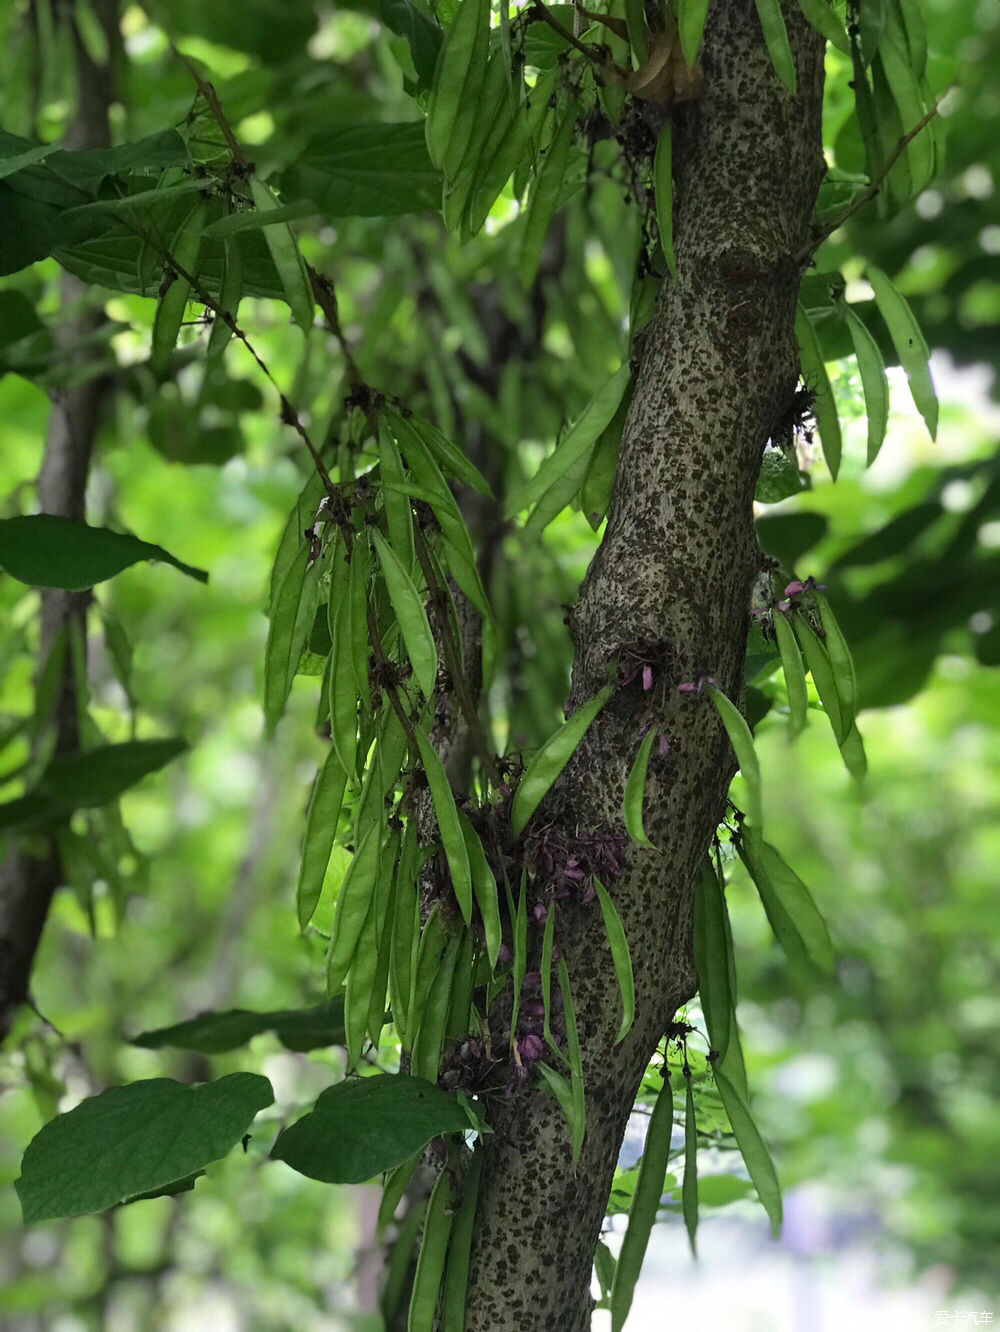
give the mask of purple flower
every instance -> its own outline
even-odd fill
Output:
[[[670,751],[670,743],[667,734],[660,734],[658,741],[658,754],[661,759],[666,757]]]
[[[522,1059],[529,1062],[537,1060],[543,1052],[543,1041],[538,1035],[530,1034],[521,1039],[518,1043],[518,1051]]]
[[[787,584],[784,590],[784,595],[789,598],[795,597],[807,590],[811,584],[811,579],[809,583],[799,580],[793,580]]]
[[[644,665],[642,669],[642,687],[644,692],[648,692],[652,689],[653,683],[653,674],[652,667],[648,665]]]
[[[701,693],[701,684],[694,682],[684,682],[677,685],[677,693],[684,695],[695,695]]]

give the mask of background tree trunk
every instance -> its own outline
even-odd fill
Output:
[[[555,1102],[535,1079],[515,1096],[492,1103],[469,1289],[467,1332],[583,1331],[591,1326],[591,1263],[621,1140],[642,1074],[680,1004],[695,993],[691,924],[694,876],[723,814],[734,762],[715,710],[707,699],[678,696],[675,685],[711,674],[731,697],[740,698],[752,582],[763,566],[753,533],[753,494],[763,448],[796,387],[799,361],[792,326],[815,196],[824,170],[820,139],[824,44],[793,6],[785,11],[798,73],[798,94],[790,97],[775,76],[751,0],[716,0],[710,11],[703,54],[705,96],[674,115],[675,223],[679,278],[663,287],[652,323],[644,335],[605,538],[589,572],[572,619],[575,653],[572,706],[576,707],[606,683],[611,666],[631,649],[654,665],[654,689],[646,694],[638,682],[615,693],[542,808],[571,834],[621,824],[622,789],[642,731],[651,724],[670,739],[669,757],[649,769],[646,828],[660,852],[632,849],[623,874],[610,885],[627,933],[636,977],[636,1022],[624,1043],[613,1047],[620,1014],[609,953],[597,908],[561,912],[558,943],[571,977],[582,1046],[587,1112],[583,1154],[573,1169],[566,1125]]]
[[[41,836],[34,845],[12,841],[0,863],[0,1039],[6,1034],[18,1008],[28,997],[31,971],[52,898],[62,879],[62,862],[55,839]],[[99,421],[108,390],[108,379],[101,374],[53,391],[43,459],[37,483],[39,511],[77,520],[84,520],[86,484]],[[93,60],[73,28],[79,105],[63,141],[71,149],[105,148],[110,145],[108,113],[114,95],[113,56],[101,66]],[[42,670],[61,634],[75,624],[86,639],[86,611],[91,595],[47,588],[41,595],[41,623],[38,670]],[[78,356],[76,349],[103,317],[87,305],[87,287],[68,272],[60,274],[61,316],[53,332],[69,363]],[[67,650],[54,695],[48,724],[55,729],[55,752],[64,753],[79,747],[79,711],[72,656]],[[96,0],[92,9],[106,36],[109,53],[119,51],[118,0]]]

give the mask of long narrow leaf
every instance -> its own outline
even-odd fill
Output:
[[[597,893],[617,981],[622,1001],[623,1013],[622,1021],[614,1043],[619,1044],[628,1033],[634,1020],[635,1006],[634,978],[630,952],[623,925],[611,897],[599,880],[594,878],[594,886]]]
[[[318,775],[308,810],[296,894],[299,927],[304,930],[312,918],[318,904],[335,837],[348,776],[332,746]]]
[[[685,1074],[685,1142],[684,1173],[682,1185],[682,1210],[689,1240],[692,1256],[697,1257],[696,1237],[699,1215],[697,1162],[697,1129],[693,1091],[690,1071]]]
[[[465,923],[471,922],[473,888],[471,871],[466,843],[453,792],[440,759],[432,744],[418,726],[416,733],[421,758],[427,778],[436,819],[451,878],[453,890]]]
[[[736,1141],[762,1204],[767,1212],[775,1237],[780,1233],[782,1218],[782,1206],[780,1186],[772,1160],[746,1103],[725,1073],[717,1065],[714,1070],[715,1081],[731,1124]]]
[[[433,696],[437,672],[437,654],[433,636],[420,594],[399,557],[377,530],[373,528],[371,534],[380,562],[391,602],[416,679],[426,698]]]
[[[514,797],[512,812],[512,826],[515,836],[520,836],[537,807],[566,765],[588,729],[613,692],[614,685],[609,684],[573,714],[545,743],[532,759],[521,778]]]
[[[742,775],[746,783],[748,795],[748,807],[746,814],[749,823],[758,827],[762,824],[761,775],[752,735],[743,716],[726,695],[713,686],[707,686],[706,692],[716,707],[730,740]]]
[[[913,401],[926,423],[932,439],[936,438],[938,419],[938,401],[929,370],[929,349],[917,322],[908,304],[884,272],[877,267],[868,266],[867,274],[875,294],[876,303],[884,319],[901,364],[906,373]]]
[[[639,844],[650,848],[654,847],[645,832],[643,824],[643,807],[647,774],[652,746],[657,737],[656,729],[651,729],[641,742],[638,752],[631,768],[626,782],[623,805],[624,822],[630,837]]]
[[[560,958],[558,964],[558,979],[562,998],[569,1064],[572,1113],[571,1130],[572,1159],[575,1165],[581,1152],[586,1128],[583,1075],[581,1051],[568,970],[565,960]]]
[[[867,463],[870,467],[875,460],[884,442],[887,425],[889,406],[889,389],[882,355],[875,340],[864,324],[848,306],[845,311],[847,325],[852,340],[865,398],[867,422]]]
[[[629,1213],[628,1227],[617,1262],[610,1300],[612,1332],[621,1332],[630,1311],[637,1282],[662,1196],[673,1128],[673,1096],[669,1081],[665,1080],[659,1093],[649,1122],[643,1155]]]
[[[795,331],[800,351],[802,376],[815,395],[814,412],[826,462],[832,478],[836,480],[839,471],[842,449],[841,430],[836,406],[818,338],[805,309],[800,303],[796,317]]]

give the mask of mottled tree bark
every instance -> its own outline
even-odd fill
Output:
[[[492,1104],[470,1279],[466,1332],[581,1332],[590,1326],[592,1260],[623,1132],[643,1071],[679,1006],[696,992],[691,940],[693,883],[722,814],[735,763],[714,709],[705,698],[679,696],[675,685],[711,674],[731,697],[740,699],[752,583],[762,566],[752,527],[752,498],[764,445],[797,386],[798,358],[793,329],[800,265],[823,165],[820,136],[824,44],[790,4],[785,12],[799,77],[797,96],[787,95],[773,72],[752,0],[714,0],[703,50],[705,96],[674,115],[675,221],[679,281],[666,283],[642,345],[605,539],[588,573],[572,621],[575,651],[572,706],[576,707],[607,682],[610,667],[632,648],[656,663],[654,690],[644,693],[639,682],[616,692],[542,807],[547,816],[577,830],[620,825],[624,783],[642,730],[652,723],[670,739],[669,759],[650,766],[645,824],[658,852],[633,848],[613,890],[628,937],[636,979],[636,1021],[626,1041],[614,1048],[620,1008],[600,915],[594,908],[561,913],[559,945],[568,963],[581,1037],[586,1091],[586,1139],[575,1170],[562,1113],[538,1081]]]
[[[0,1039],[5,1035],[18,1008],[28,997],[32,967],[52,898],[62,879],[62,864],[54,839],[39,836],[27,844],[11,843],[0,863]],[[84,519],[86,484],[99,420],[109,384],[105,376],[99,376],[53,391],[44,454],[37,485],[39,511],[79,520]],[[77,112],[66,133],[65,146],[75,149],[108,147],[110,143],[108,112],[114,95],[112,66],[96,64],[74,31],[78,92]],[[50,589],[42,592],[39,646],[39,670],[59,638],[74,622],[84,627],[89,594]],[[67,272],[59,278],[63,314],[53,334],[69,361],[74,358],[73,348],[92,332],[100,316],[85,307],[85,286]],[[68,652],[54,695],[48,724],[55,729],[55,751],[63,753],[79,747],[78,709],[73,667]],[[92,7],[107,36],[109,52],[117,52],[120,42],[117,28],[118,0],[98,0]]]

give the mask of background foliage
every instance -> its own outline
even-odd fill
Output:
[[[0,483],[8,514],[29,511],[48,411],[46,392],[76,373],[112,372],[116,391],[90,487],[90,512],[212,573],[207,588],[162,565],[139,564],[98,589],[91,644],[91,710],[108,739],[182,734],[191,753],[122,800],[131,839],[92,893],[87,868],[55,902],[33,992],[47,1023],[25,1012],[3,1054],[3,1165],[12,1180],[25,1142],[66,1098],[165,1072],[184,1081],[253,1068],[270,1077],[277,1101],[257,1122],[246,1162],[227,1157],[193,1193],[22,1233],[12,1191],[0,1203],[7,1239],[2,1309],[28,1326],[65,1310],[89,1326],[138,1326],[224,1297],[252,1327],[318,1326],[316,1309],[351,1309],[352,1244],[371,1224],[345,1191],[264,1164],[272,1130],[344,1070],[337,1050],[296,1055],[267,1033],[232,1055],[167,1054],[126,1046],[121,1038],[214,1008],[292,1009],[322,1000],[324,940],[298,934],[294,905],[298,832],[322,746],[314,734],[316,680],[299,678],[277,734],[262,741],[263,604],[277,536],[310,467],[253,363],[236,345],[213,367],[199,353],[204,329],[181,333],[191,357],[172,383],[159,385],[146,364],[154,313],[137,252],[63,243],[59,258],[110,284],[85,368],[68,367],[53,338],[66,312],[44,212],[4,183],[0,224],[41,249],[38,261],[0,284]],[[997,1133],[989,1102],[998,1003],[987,988],[998,945],[989,907],[995,882],[1000,640],[997,565],[1000,498],[994,412],[968,406],[951,368],[996,360],[1000,218],[990,165],[1000,107],[998,14],[986,5],[927,4],[932,87],[959,82],[948,102],[949,146],[943,174],[887,224],[864,211],[830,242],[817,264],[859,278],[865,260],[894,276],[938,353],[945,412],[934,449],[899,391],[890,442],[866,474],[860,388],[850,361],[829,366],[848,435],[838,484],[810,465],[808,489],[761,511],[763,545],[826,582],[855,653],[871,769],[862,805],[815,722],[792,748],[775,716],[758,725],[773,838],[811,886],[832,927],[839,958],[835,989],[791,976],[747,887],[731,890],[747,1060],[786,1187],[824,1180],[842,1221],[906,1248],[916,1266],[944,1263],[959,1283],[985,1282],[998,1231]],[[610,152],[582,190],[585,149],[575,148],[565,184],[569,202],[539,257],[539,280],[525,292],[522,229],[497,212],[482,236],[460,245],[427,213],[427,173],[394,144],[399,216],[339,214],[367,183],[324,161],[314,145],[343,142],[346,124],[413,120],[404,82],[426,85],[433,62],[428,32],[389,0],[373,9],[291,5],[277,29],[267,4],[131,6],[124,14],[125,82],[113,111],[117,139],[133,141],[175,123],[192,138],[193,85],[157,23],[211,70],[225,112],[262,175],[312,194],[329,224],[302,234],[305,257],[336,278],[341,321],[361,372],[464,441],[500,490],[517,481],[620,361],[641,229]],[[568,683],[569,639],[562,618],[598,540],[583,514],[562,513],[539,541],[507,529],[486,506],[476,515],[501,635],[490,709],[501,741],[533,745],[559,721]],[[60,25],[26,22],[26,5],[1,5],[5,132],[56,142],[76,96]],[[322,432],[342,389],[343,362],[333,337],[304,346],[262,264],[257,292],[242,315],[273,374]],[[4,577],[0,592],[5,637],[0,722],[12,729],[33,712],[33,594]],[[849,163],[845,61],[830,53],[827,143]],[[747,1190],[728,1151],[702,1201],[739,1199]],[[4,774],[16,779],[25,737],[6,749]],[[623,1171],[611,1202],[626,1202],[634,1172]],[[865,288],[847,291],[867,319]]]

